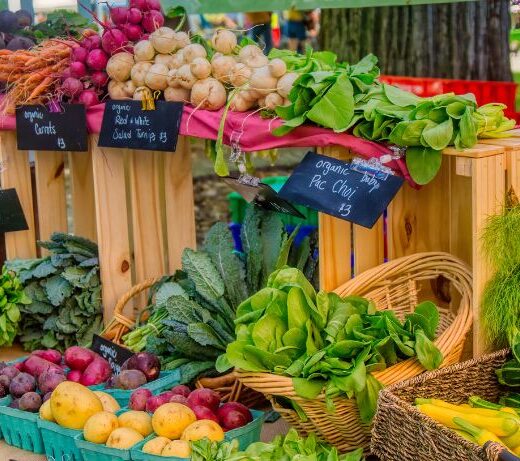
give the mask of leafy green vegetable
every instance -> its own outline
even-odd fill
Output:
[[[256,372],[267,371],[292,377],[295,391],[300,397],[312,399],[323,392],[331,405],[331,397],[344,393],[350,398],[356,398],[359,405],[362,421],[369,422],[374,414],[377,397],[381,384],[370,374],[414,355],[426,369],[438,368],[442,361],[442,355],[432,341],[439,323],[439,314],[436,306],[430,302],[421,303],[402,323],[392,311],[377,311],[372,303],[365,299],[354,296],[340,298],[337,294],[322,292],[317,293],[300,270],[293,268],[284,268],[274,272],[268,279],[267,287],[259,291],[239,305],[235,322],[237,339],[226,347],[227,362],[240,369]]]
[[[25,293],[32,301],[20,306],[21,317],[20,324],[20,340],[27,351],[42,348],[56,348],[62,350],[72,345],[90,345],[94,333],[100,333],[102,326],[102,310],[97,245],[87,239],[63,233],[54,233],[49,242],[39,242],[40,246],[49,250],[50,254],[47,258],[28,260],[13,260],[6,263],[6,268],[16,274],[25,287]]]
[[[8,271],[4,266],[0,275],[0,346],[11,346],[18,331],[18,324],[21,318],[20,308],[32,302],[26,294],[20,280],[15,276],[13,272]]]

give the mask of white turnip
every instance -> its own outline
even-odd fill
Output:
[[[114,100],[128,99],[128,96],[125,91],[125,83],[113,80],[109,82],[108,87],[108,93],[111,99]]]
[[[134,45],[134,54],[136,62],[149,61],[153,60],[155,54],[155,50],[150,40],[142,40]]]
[[[283,76],[278,80],[277,87],[278,92],[283,98],[287,98],[292,88],[295,81],[299,78],[299,74],[292,72],[294,73],[288,73]]]
[[[214,78],[205,78],[207,79],[197,81],[193,86],[191,92],[191,102],[194,106],[209,110],[218,110],[226,104],[227,96],[226,89],[219,81]]]
[[[136,90],[136,87],[132,80],[129,80],[124,83],[124,90],[127,96],[132,97]]]
[[[109,28],[111,29],[106,29],[102,36],[101,43],[103,49],[108,55],[112,55],[122,51],[124,51],[125,46],[128,45],[128,40],[124,33],[120,30],[115,28]]]
[[[265,101],[263,105],[260,106],[265,107],[270,110],[274,110],[277,106],[279,106],[283,105],[284,101],[283,97],[278,94],[278,93],[274,92],[269,94],[265,97]]]
[[[255,68],[259,68],[268,65],[269,61],[267,57],[263,53],[261,49],[256,45],[247,45],[241,49],[238,56],[239,61],[245,64],[250,67]]]
[[[181,88],[179,81],[178,83],[177,74],[177,69],[170,69],[167,76],[167,83],[169,87],[176,88]]]
[[[161,27],[156,30],[150,35],[150,41],[157,52],[162,54],[166,54],[171,53],[175,50],[176,46],[175,39],[175,31],[168,27]]]
[[[262,95],[266,95],[277,90],[278,79],[272,76],[268,67],[264,66],[262,67],[253,69],[250,81],[250,88],[255,90]]]
[[[230,77],[230,82],[233,86],[237,87],[241,87],[247,83],[251,77],[252,73],[252,69],[242,63],[236,63],[232,69]]]
[[[218,80],[225,83],[229,83],[232,71],[236,63],[235,59],[230,56],[221,56],[217,57],[213,57],[211,62],[212,68],[212,75]]]
[[[155,10],[151,10],[143,13],[143,18],[141,24],[143,28],[146,32],[152,33],[153,32],[164,25],[164,17],[160,11]]]
[[[178,50],[184,49],[187,46],[191,44],[189,36],[186,32],[180,31],[175,33],[175,38],[174,36],[175,44],[175,49]]]
[[[135,100],[146,100],[153,99],[153,96],[151,91],[148,87],[142,86],[141,86],[137,88],[136,89],[133,96],[134,101]]]
[[[255,102],[246,98],[239,91],[232,99],[230,105],[230,110],[238,112],[245,112],[251,109],[254,106]]]
[[[111,57],[108,61],[106,67],[106,71],[111,79],[120,82],[126,81],[130,77],[130,73],[134,65],[134,58],[132,54],[124,52],[125,53],[118,53]]]
[[[171,68],[176,69],[180,68],[181,66],[185,64],[183,50],[179,50],[173,55],[171,60],[170,63]]]
[[[173,102],[190,102],[190,90],[182,88],[177,88],[169,87],[164,90],[164,97],[166,101]]]
[[[87,57],[86,63],[89,68],[96,71],[101,71],[106,69],[108,60],[108,56],[103,50],[99,49],[95,49],[90,51]]]
[[[176,73],[176,78],[181,87],[187,89],[191,89],[197,80],[192,73],[190,69],[190,65],[186,64],[178,69]]]
[[[212,68],[211,65],[207,59],[200,57],[194,59],[191,63],[190,68],[192,73],[196,78],[201,80],[207,78],[211,75]]]
[[[164,90],[168,86],[167,81],[167,77],[169,70],[165,65],[161,64],[153,64],[149,69],[146,74],[145,81],[145,85],[154,90]]]
[[[171,66],[171,61],[173,57],[172,55],[168,54],[157,54],[154,59],[154,64],[161,64],[166,65],[169,69],[173,68]]]
[[[282,59],[277,58],[270,61],[268,66],[271,74],[273,77],[278,78],[282,77],[287,71],[287,67],[285,63]]]
[[[137,87],[144,86],[147,73],[152,66],[152,63],[146,62],[138,62],[132,67],[130,75],[131,79]]]
[[[183,53],[185,62],[189,64],[195,59],[200,57],[205,58],[207,57],[207,53],[205,48],[199,44],[195,43],[187,46],[183,48]]]
[[[235,35],[232,31],[225,29],[218,29],[213,35],[211,40],[212,46],[215,50],[224,54],[231,54],[237,45],[237,39]]]

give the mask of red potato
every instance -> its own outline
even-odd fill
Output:
[[[67,380],[79,383],[81,379],[82,373],[80,370],[71,370],[67,375]]]
[[[31,355],[35,355],[48,361],[59,365],[60,364],[62,360],[62,356],[60,352],[56,350],[52,349],[47,349],[49,350],[36,350],[31,353]]]
[[[30,392],[34,392],[36,388],[36,381],[34,377],[27,373],[22,372],[15,376],[11,381],[9,388],[9,392],[14,398],[18,398],[26,393]]]
[[[5,397],[8,393],[8,386],[4,386],[6,385],[0,383],[0,398],[1,398]]]
[[[147,383],[146,376],[141,371],[137,370],[122,370],[120,374],[116,378],[114,382],[114,387],[120,389],[131,390],[136,389]]]
[[[112,372],[108,361],[100,356],[96,355],[94,359],[88,366],[84,371],[81,377],[80,382],[83,386],[88,386],[100,384],[106,382],[111,376]]]
[[[176,394],[172,396],[169,401],[171,403],[178,403],[188,406],[187,399],[188,398],[182,395]]]
[[[224,414],[229,411],[238,411],[243,413],[249,421],[249,422],[253,420],[253,418],[249,408],[242,404],[238,402],[228,402],[219,407],[217,414],[217,416],[221,417]]]
[[[42,398],[38,393],[34,392],[28,392],[21,396],[19,403],[19,409],[25,411],[36,413],[38,412],[42,404]]]
[[[19,367],[13,366],[6,366],[0,371],[0,375],[5,376],[9,378],[9,380],[13,379],[16,375],[20,373],[20,371]],[[23,362],[18,362],[21,363]]]
[[[84,371],[90,364],[93,361],[97,354],[89,349],[77,346],[72,346],[66,350],[64,356],[65,363],[70,369],[75,370]]]
[[[159,408],[162,404],[169,403],[169,401],[172,396],[170,393],[162,393],[162,394],[149,398],[146,405],[146,411],[150,413],[154,413],[158,407]]]
[[[0,375],[0,386],[2,386],[8,389],[11,381],[11,378],[5,375]]]
[[[195,407],[191,407],[192,411],[195,413],[197,420],[211,420],[217,422],[215,423],[219,423],[219,419],[209,408],[202,406],[193,406]]]
[[[141,411],[145,411],[147,402],[152,396],[152,392],[148,389],[140,388],[142,389],[137,389],[133,392],[130,397],[129,406],[132,410]]]
[[[138,370],[142,372],[146,377],[147,381],[152,381],[158,378],[160,373],[161,367],[158,357],[153,354],[146,352],[140,352],[133,355],[122,365],[122,370]]]
[[[248,424],[250,421],[241,411],[233,410],[229,410],[221,412],[221,417],[217,418],[220,424],[224,431],[227,431],[242,427]]]
[[[172,393],[174,394],[183,396],[187,398],[190,395],[191,391],[189,387],[185,385],[175,385],[171,390]]]
[[[208,408],[215,413],[218,409],[221,403],[219,394],[211,389],[204,388],[202,389],[197,389],[190,393],[188,397],[188,406],[193,409],[196,406],[203,406]]]
[[[58,373],[53,370],[51,370],[41,374],[38,378],[37,383],[38,381],[38,387],[42,394],[46,394],[53,391],[60,383],[67,380],[64,373]]]
[[[18,362],[14,364],[14,367],[20,371],[23,371],[24,367],[24,361],[20,362]]]
[[[24,363],[24,371],[28,373],[34,377],[37,377],[43,373],[50,370],[54,370],[62,374],[62,368],[58,365],[35,355],[31,355]]]

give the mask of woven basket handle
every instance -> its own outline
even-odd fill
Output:
[[[495,442],[488,442],[484,445],[484,449],[486,453],[487,458],[491,461],[520,461],[520,458],[515,455],[503,446]]]
[[[159,278],[150,278],[134,286],[122,296],[119,299],[114,309],[114,317],[118,314],[121,315],[126,305],[132,298],[151,287],[161,279]]]

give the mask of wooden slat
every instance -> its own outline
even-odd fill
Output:
[[[163,153],[146,151],[131,151],[129,155],[129,174],[131,195],[134,262],[136,283],[141,282],[148,278],[158,277],[164,275],[166,270],[165,251],[165,240],[163,232],[162,213],[160,193],[161,181],[161,174],[163,170]]]
[[[503,147],[496,145],[491,145],[479,143],[472,148],[461,150],[459,150],[453,147],[450,147],[443,150],[443,155],[453,156],[460,157],[481,158],[485,157],[494,156],[503,152],[504,151]]]
[[[95,241],[97,240],[96,217],[92,160],[92,147],[87,153],[77,152],[70,152],[68,155],[68,161],[70,172],[70,179],[72,199],[73,229],[75,234],[89,239]]]
[[[502,148],[504,152],[515,151],[520,151],[520,139],[512,137],[513,138],[507,138],[489,139],[479,140],[479,143],[489,145],[498,146]]]
[[[492,275],[493,271],[483,254],[479,242],[480,237],[488,217],[501,211],[505,197],[505,176],[504,171],[506,158],[504,154],[493,157],[472,160],[472,215],[473,255],[472,259],[473,277],[473,301],[474,317],[473,352],[474,356],[480,356],[488,351],[483,330],[480,323],[480,310],[482,295],[485,285]]]
[[[372,229],[368,229],[361,226],[355,225],[353,231],[354,271],[355,275],[359,274],[368,269],[375,267],[384,262],[384,243],[383,218],[380,218],[376,223]]]
[[[39,236],[40,240],[48,240],[54,231],[67,232],[68,230],[64,172],[65,168],[64,161],[66,155],[62,152],[42,152],[35,152],[35,171],[38,208]],[[42,250],[42,254],[48,253],[47,250]]]
[[[171,274],[181,267],[181,258],[184,247],[196,248],[196,240],[194,206],[192,168],[189,138],[185,137],[179,137],[176,153],[164,153],[164,188],[166,208],[166,218],[168,261],[168,269]]]
[[[125,178],[125,150],[97,147],[98,136],[94,134],[91,138],[93,169],[94,191],[96,210],[97,231],[99,250],[105,324],[112,318],[115,305],[120,296],[127,292],[132,286],[131,273],[131,261],[129,243],[129,220],[127,208]]]
[[[29,228],[27,231],[10,232],[6,234],[5,241],[7,259],[20,258],[33,258],[37,256],[36,247],[36,239],[33,206],[33,196],[31,182],[31,176],[28,151],[17,151],[16,134],[14,131],[4,131],[0,133],[0,164],[4,170],[0,175],[0,183],[2,188],[16,188]]]

